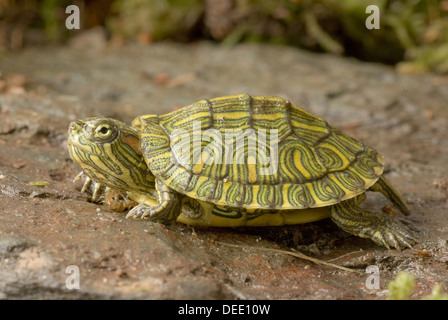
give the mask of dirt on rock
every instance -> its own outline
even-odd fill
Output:
[[[286,47],[259,45],[242,45],[231,48],[205,43],[182,45],[165,43],[146,46],[129,46],[118,49],[58,47],[30,49],[2,57],[0,61],[1,80],[0,93],[0,299],[134,299],[386,299],[387,283],[403,270],[416,276],[415,298],[428,294],[437,283],[448,293],[448,76],[432,75],[399,75],[390,67],[327,55],[312,54]],[[138,115],[153,113],[162,114],[199,100],[239,93],[284,97],[325,119],[331,124],[380,151],[386,159],[386,175],[409,203],[412,215],[396,217],[412,229],[419,241],[415,248],[401,251],[384,249],[367,240],[352,236],[339,229],[329,220],[295,226],[260,228],[196,228],[179,224],[168,225],[125,219],[125,215],[93,203],[76,189],[73,180],[81,169],[69,159],[66,146],[69,121],[90,116],[106,116],[129,122]],[[299,251],[309,256],[349,268],[356,272],[349,272],[297,258],[293,256],[266,248]],[[380,278],[380,289],[368,289],[366,267],[378,266]],[[367,205],[378,210],[390,204],[381,196],[369,192]],[[73,268],[80,270],[79,289],[68,289],[67,284]]]

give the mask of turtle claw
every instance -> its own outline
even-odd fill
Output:
[[[82,171],[80,172],[79,172],[77,176],[74,178],[73,183],[74,183],[78,180],[83,176],[86,176],[84,172]]]
[[[384,225],[383,237],[389,245],[401,251],[402,250],[407,247],[408,248],[413,249],[413,245],[417,244],[418,240],[413,236],[412,236],[410,231],[408,227],[407,227],[399,221],[392,218]]]
[[[407,247],[412,249],[412,246],[418,242],[411,234],[408,228],[399,221],[388,215],[381,212],[374,212],[364,208],[359,207],[352,198],[332,206],[330,210],[330,216],[335,223],[341,228],[347,232],[361,237],[370,239],[379,245],[390,249],[391,247],[400,250]]]
[[[130,210],[126,216],[126,218],[137,219],[147,220],[148,218],[153,221],[157,221],[161,220],[160,217],[161,213],[158,206],[150,206],[146,204],[139,204],[139,205]]]
[[[93,185],[93,190],[92,199],[91,197],[92,202],[96,202],[99,199],[100,195],[100,191],[102,187],[103,186],[99,183],[94,182]]]
[[[140,204],[130,210],[126,216],[126,218],[138,219],[139,218],[143,220],[153,216],[155,212],[154,207],[152,207],[146,204]]]
[[[169,224],[175,222],[178,215],[173,216],[173,211],[171,208],[167,209],[161,205],[152,206],[142,203],[130,210],[126,216],[126,218],[148,220],[165,224]]]
[[[178,195],[170,189],[161,181],[157,179],[156,184],[156,188],[158,201],[156,202],[151,198],[147,196],[140,197],[141,202],[146,201],[146,203],[142,203],[130,210],[126,217],[136,219],[136,218],[145,219],[149,218],[149,220],[165,224],[169,224],[175,222],[180,213],[180,203]]]
[[[81,193],[85,193],[88,190],[92,192],[92,194],[91,201],[95,203],[99,201],[104,189],[102,183],[98,183],[93,180],[82,171],[74,178],[73,182],[77,182],[80,178],[84,177],[84,181],[83,185],[81,189]]]
[[[74,179],[73,182],[74,183],[79,180],[79,179],[84,178],[84,182],[82,187],[80,191],[82,193],[84,193],[89,187],[92,181],[82,170]]]
[[[377,244],[381,246],[388,248],[386,249],[394,248],[401,251],[407,247],[408,248],[413,249],[413,245],[419,241],[413,237],[405,227],[400,225],[394,221],[391,222],[394,222],[387,225],[387,229],[374,231],[371,229],[366,229],[361,231],[359,235],[364,238],[368,238],[372,240]]]

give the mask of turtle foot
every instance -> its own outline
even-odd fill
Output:
[[[379,245],[388,248],[394,248],[401,250],[407,247],[410,248],[418,242],[416,238],[412,236],[410,230],[404,225],[393,217],[382,212],[376,212],[370,211],[357,205],[356,199],[350,199],[331,206],[330,211],[330,217],[337,225],[345,231],[360,237],[370,239]]]
[[[97,203],[101,202],[102,198],[102,196],[105,192],[106,191],[106,187],[100,183],[98,183],[93,180],[87,175],[82,171],[74,178],[73,182],[75,182],[82,178],[85,180],[80,191],[83,193],[87,192],[92,194],[91,199],[92,202]]]
[[[177,219],[177,215],[173,216],[172,208],[167,209],[159,205],[157,206],[151,206],[143,203],[138,205],[128,212],[125,218],[137,219],[148,220],[165,224],[169,224],[173,222]]]

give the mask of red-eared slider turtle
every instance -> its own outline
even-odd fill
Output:
[[[192,225],[213,226],[268,226],[305,223],[329,217],[342,229],[357,236],[371,239],[379,245],[398,248],[411,247],[416,241],[407,228],[388,214],[360,207],[367,190],[382,192],[405,216],[409,214],[408,205],[383,175],[383,157],[378,152],[329,125],[323,120],[281,98],[243,95],[238,95],[201,101],[164,115],[146,115],[136,118],[130,126],[116,120],[105,118],[90,118],[72,122],[69,129],[68,147],[71,158],[81,166],[85,174],[93,180],[110,188],[125,193],[138,204],[128,213],[127,217],[147,219],[164,223],[180,222]]]

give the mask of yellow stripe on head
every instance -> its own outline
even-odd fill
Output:
[[[98,182],[102,183],[111,188],[126,191],[132,191],[138,193],[147,193],[150,189],[154,189],[154,180],[148,175],[149,171],[140,149],[140,136],[137,130],[117,120],[105,118],[87,118],[89,119],[75,121],[70,124],[69,131],[68,146],[70,157],[83,168],[85,173]]]

